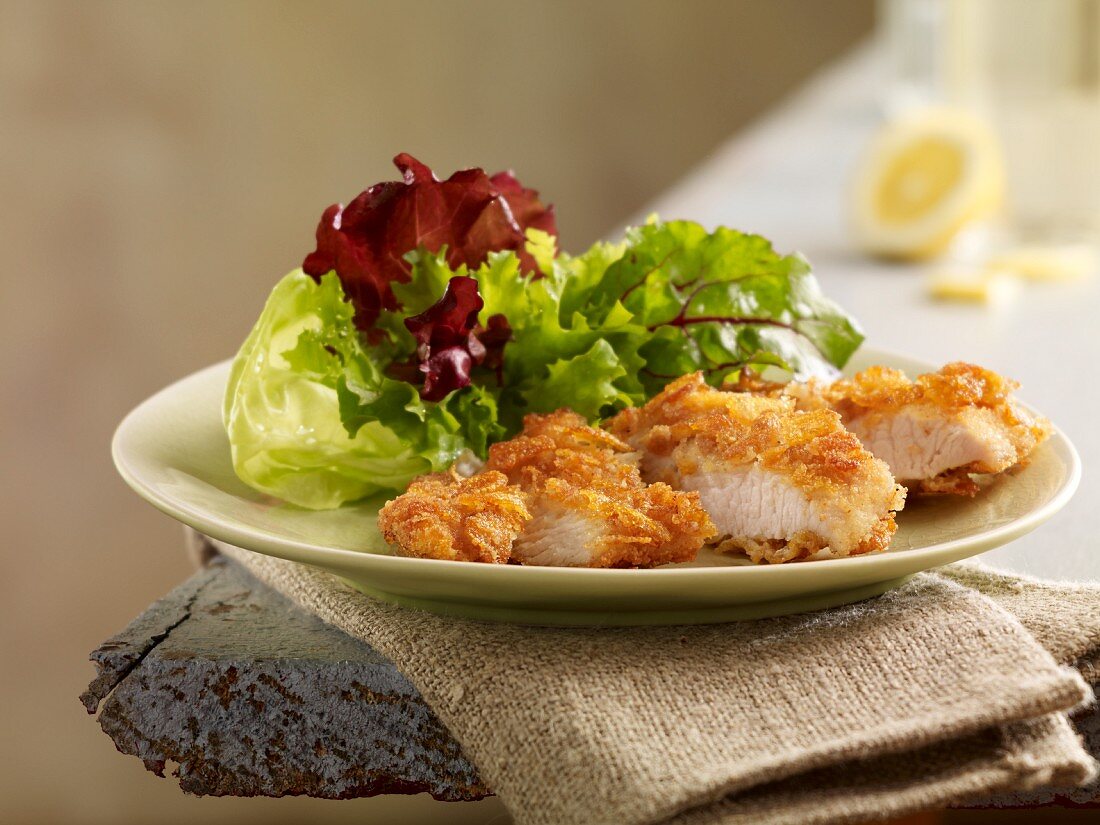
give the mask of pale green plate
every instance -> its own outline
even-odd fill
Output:
[[[229,365],[227,361],[201,371],[166,388],[136,408],[119,426],[113,442],[114,460],[122,476],[137,493],[170,516],[218,540],[257,552],[312,565],[335,573],[364,592],[381,599],[436,612],[489,620],[558,625],[615,625],[707,623],[781,615],[839,605],[880,594],[921,571],[972,556],[1008,542],[1035,528],[1066,504],[1080,480],[1079,458],[1069,441],[1058,431],[1036,454],[1029,467],[994,480],[974,499],[945,497],[911,502],[898,517],[899,527],[891,546],[884,553],[854,558],[760,567],[705,551],[696,562],[649,570],[547,568],[401,558],[392,555],[375,528],[380,498],[331,511],[309,511],[285,505],[249,488],[235,476],[220,418],[221,401]],[[878,362],[914,373],[930,370],[929,364],[864,347],[852,361],[850,372]]]

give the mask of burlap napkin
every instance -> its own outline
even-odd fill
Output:
[[[218,544],[224,554],[326,621],[367,642],[392,660],[422,694],[521,825],[548,823],[823,823],[864,821],[962,801],[978,795],[1045,785],[1075,786],[1092,780],[1096,767],[1067,720],[1066,712],[1091,700],[1091,690],[1071,664],[1080,663],[1094,679],[1100,632],[1100,588],[1031,583],[974,568],[954,568],[917,577],[896,591],[858,605],[798,616],[711,626],[598,629],[537,628],[465,621],[399,608],[368,599],[325,572]]]

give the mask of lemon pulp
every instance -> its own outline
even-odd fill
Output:
[[[928,213],[956,187],[963,174],[965,161],[956,145],[934,136],[920,139],[899,153],[884,172],[877,194],[877,209],[881,220],[888,223],[908,223]]]
[[[982,120],[965,111],[940,108],[913,112],[886,124],[869,144],[856,170],[851,202],[852,227],[857,244],[867,253],[902,259],[926,258],[944,251],[960,230],[972,223],[990,217],[1002,201],[1004,185],[1003,164],[996,136]]]

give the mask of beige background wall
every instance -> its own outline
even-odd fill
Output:
[[[0,822],[290,822],[319,814],[343,821],[386,821],[381,803],[191,799],[115,751],[75,699],[93,673],[85,654],[187,574],[177,527],[130,494],[112,472],[107,447],[114,423],[135,403],[169,381],[231,354],[245,335],[271,285],[311,249],[312,231],[323,207],[393,173],[389,158],[409,150],[446,175],[460,165],[511,166],[558,207],[564,246],[576,249],[607,232],[820,65],[869,32],[871,0],[612,2],[295,3],[291,2],[0,2],[0,435],[4,468],[0,641]],[[466,814],[483,818],[500,812],[491,804]]]

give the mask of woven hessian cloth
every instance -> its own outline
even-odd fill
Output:
[[[1092,781],[1097,768],[1068,721],[1067,712],[1091,701],[1100,645],[1100,587],[1033,582],[967,565],[919,575],[899,589],[856,605],[803,615],[721,625],[627,628],[549,628],[475,622],[396,607],[367,598],[326,572],[215,543],[216,548],[293,601],[387,656],[418,689],[520,825],[683,823],[856,823],[964,801],[974,797],[1041,786],[1071,787]]]

